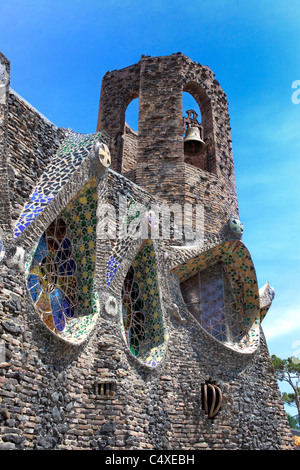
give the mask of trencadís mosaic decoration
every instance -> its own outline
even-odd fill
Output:
[[[172,274],[177,278],[177,287],[180,291],[188,309],[202,326],[208,332],[215,338],[232,349],[243,352],[253,352],[257,347],[259,340],[260,308],[259,301],[259,295],[255,270],[248,250],[241,241],[228,241],[201,254],[183,263],[174,269]]]
[[[132,354],[144,364],[150,367],[154,367],[158,365],[164,356],[166,346],[166,342],[168,338],[162,312],[157,276],[154,247],[151,240],[146,240],[142,245],[131,266],[125,278],[122,291],[123,331],[127,344]]]
[[[14,232],[14,238],[17,238],[57,195],[64,185],[70,180],[70,176],[79,168],[85,158],[87,158],[94,144],[100,140],[101,132],[94,134],[79,134],[70,130],[68,136],[64,141],[56,154],[48,166],[46,171],[42,176],[30,197],[30,201],[26,205],[17,222]]]
[[[62,212],[49,226],[40,239],[38,244],[27,265],[27,286],[33,302],[40,317],[46,326],[57,335],[67,341],[74,343],[81,343],[92,330],[99,312],[99,303],[94,284],[95,274],[95,256],[96,228],[97,220],[96,216],[97,200],[96,182],[93,177],[78,193]]]
[[[121,239],[117,240],[115,245],[109,258],[106,271],[106,281],[107,288],[108,290],[114,279],[131,242],[130,230],[134,234],[135,229],[139,227],[139,223],[141,220],[142,216],[145,216],[145,213],[141,213],[146,207],[142,206],[136,202],[132,196],[128,201],[128,206],[125,208],[127,209],[123,219],[121,223],[121,227],[125,230],[127,235],[125,239]]]

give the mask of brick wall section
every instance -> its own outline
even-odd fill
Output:
[[[124,142],[123,148],[122,163],[122,169],[121,173],[125,176],[127,176],[127,172],[135,170],[136,168],[137,149],[138,143],[138,133],[134,130],[129,127],[126,123],[123,136]]]
[[[184,172],[183,153],[182,86],[179,78],[181,74],[181,67],[176,54],[165,58],[157,57],[153,58],[146,56],[142,57],[141,63],[139,119],[139,132],[137,166],[136,182],[152,194],[158,195],[171,202],[175,202],[179,198],[184,196]]]
[[[8,109],[8,102],[10,78],[10,63],[0,52],[0,189],[0,219],[1,227],[6,237],[10,238],[11,234],[10,205],[9,200],[8,175],[7,160],[7,131]]]

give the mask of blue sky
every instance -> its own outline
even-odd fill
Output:
[[[294,355],[300,356],[300,254],[299,245],[300,223],[299,211],[300,205],[300,104],[292,103],[292,83],[300,78],[300,2],[296,0],[214,0],[147,0],[62,0],[0,0],[0,49],[11,62],[11,87],[49,119],[58,126],[69,127],[78,132],[95,133],[102,76],[109,70],[119,69],[138,62],[142,54],[154,56],[182,52],[193,60],[211,68],[227,95],[231,120],[234,159],[241,220],[245,227],[244,241],[253,257],[260,287],[268,280],[276,292],[274,303],[263,323],[270,353],[283,357]]]

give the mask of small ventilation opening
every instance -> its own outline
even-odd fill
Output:
[[[202,408],[209,419],[213,419],[219,411],[222,405],[223,398],[221,390],[217,385],[212,383],[211,381],[207,381],[206,383],[201,385],[202,403]]]
[[[116,383],[114,382],[101,381],[95,383],[95,392],[98,397],[106,398],[110,398],[114,396],[116,389]]]

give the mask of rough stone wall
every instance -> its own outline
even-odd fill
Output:
[[[132,129],[126,124],[125,126],[123,139],[124,139],[123,153],[122,160],[122,174],[130,179],[130,177],[136,169],[137,152],[138,138],[138,133]]]
[[[121,335],[119,321],[101,310],[101,321],[94,335],[86,345],[78,349],[66,346],[55,339],[37,320],[24,287],[24,280],[17,268],[6,267],[2,271],[1,283],[5,285],[1,293],[2,306],[1,341],[5,341],[7,350],[6,363],[1,364],[1,407],[0,422],[1,430],[0,449],[104,449],[108,450],[157,449],[183,450],[220,449],[291,449],[292,445],[289,436],[289,429],[274,376],[272,365],[264,341],[254,355],[244,356],[228,350],[204,332],[188,314],[185,322],[179,322],[171,315],[167,317],[170,336],[167,358],[157,370],[146,370],[128,352]],[[201,383],[211,378],[222,388],[224,399],[221,410],[213,420],[208,419],[201,405]],[[114,397],[104,398],[96,394],[95,384],[100,381],[114,382],[116,387]],[[161,271],[160,276],[167,274]]]
[[[141,61],[139,120],[139,131],[137,173],[137,183],[151,193],[160,196],[169,202],[173,202],[184,197],[184,167],[183,156],[182,85],[180,79],[181,65],[176,54],[166,58],[142,56]]]
[[[1,227],[5,234],[9,237],[11,233],[11,226],[10,211],[9,196],[7,158],[7,138],[8,102],[10,78],[10,62],[0,52],[0,183],[1,187],[0,192],[1,201],[0,206]]]
[[[185,186],[186,190],[185,201],[191,204],[198,203],[203,204],[205,220],[204,222],[205,236],[212,239],[217,235],[227,221],[230,216],[238,217],[239,213],[238,209],[237,200],[233,193],[232,187],[227,185],[214,174],[202,170],[186,164],[185,171]]]
[[[8,98],[7,141],[7,158],[10,204],[12,208],[11,214],[13,223],[17,220],[35,185],[37,180],[41,175],[55,153],[65,135],[66,130],[57,127],[49,121],[12,90],[10,90]]]

